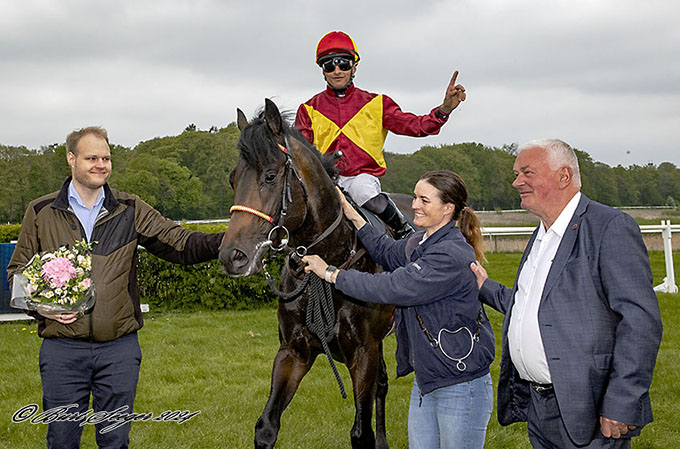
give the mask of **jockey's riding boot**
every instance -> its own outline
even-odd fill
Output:
[[[394,237],[396,240],[404,238],[414,232],[414,230],[408,222],[405,217],[392,201],[388,197],[388,204],[384,211],[379,216],[386,224],[392,228]]]
[[[393,230],[394,238],[398,240],[411,234],[414,230],[407,221],[405,217],[390,198],[385,193],[381,193],[363,204],[363,207],[373,212],[386,224]]]

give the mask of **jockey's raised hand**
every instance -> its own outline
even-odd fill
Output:
[[[440,108],[444,114],[450,114],[460,103],[466,99],[466,95],[465,88],[460,84],[456,84],[457,77],[459,72],[455,71],[446,90],[445,96],[442,104]]]

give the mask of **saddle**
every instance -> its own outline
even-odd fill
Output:
[[[376,228],[382,233],[386,233],[389,232],[392,237],[395,237],[390,228],[374,213],[369,210],[358,205],[346,191],[340,187],[339,187],[345,196],[346,199],[354,208],[364,219],[367,223]],[[409,224],[414,229],[418,229],[409,217],[402,212],[402,213]]]

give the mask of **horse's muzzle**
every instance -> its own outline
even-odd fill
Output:
[[[247,275],[248,268],[250,263],[248,256],[242,251],[236,248],[231,248],[229,249],[221,250],[219,254],[219,260],[223,265],[227,273],[233,276],[242,276]]]

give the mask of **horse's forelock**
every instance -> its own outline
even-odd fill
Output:
[[[282,154],[275,143],[275,137],[263,118],[259,117],[255,119],[245,128],[241,132],[238,144],[238,148],[242,157],[250,167],[261,168],[269,165],[281,159]]]

